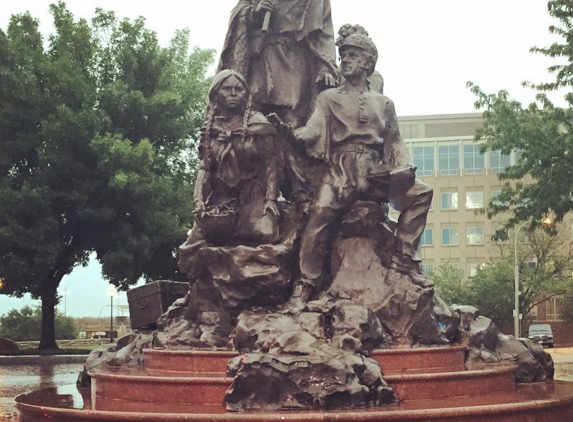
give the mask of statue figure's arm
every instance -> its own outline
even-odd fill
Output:
[[[274,0],[262,0],[258,1],[250,2],[253,4],[246,6],[248,9],[248,18],[249,24],[261,28],[265,19],[268,21],[275,7]]]
[[[316,26],[308,34],[306,41],[310,50],[317,60],[317,65],[315,69],[315,82],[320,90],[338,86],[338,73],[336,63],[336,51],[334,39],[334,29],[333,29],[331,8],[329,0],[322,2],[322,9],[316,8],[311,8],[313,12],[317,14],[321,12],[321,17],[322,23],[319,30]],[[320,18],[314,20],[318,22]]]
[[[265,164],[266,168],[266,188],[264,209],[264,213],[269,212],[273,213],[278,218],[279,213],[276,202],[277,202],[279,188],[278,187],[278,180],[279,176],[278,171],[279,166],[276,148],[277,144],[276,139],[271,134],[265,139],[266,151],[266,156],[268,158]]]
[[[294,134],[296,139],[304,142],[309,156],[326,161],[330,154],[330,130],[328,122],[328,108],[323,104],[324,99],[320,94],[316,102],[315,108],[306,125],[295,130]]]
[[[199,215],[205,211],[205,200],[203,192],[207,176],[207,172],[205,167],[205,160],[203,160],[199,169],[195,184],[194,191],[194,214]]]
[[[399,129],[398,122],[395,110],[394,103],[388,99],[385,108],[386,126],[384,140],[384,162],[395,167],[403,167],[412,165],[406,144],[402,138]]]

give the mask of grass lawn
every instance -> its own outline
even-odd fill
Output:
[[[39,341],[17,342],[19,349],[18,351],[0,351],[0,355],[59,355],[82,354],[88,354],[93,350],[105,344],[109,343],[109,340],[104,339],[98,340],[88,339],[77,339],[73,340],[58,340],[57,342],[59,349],[55,350],[38,350]]]

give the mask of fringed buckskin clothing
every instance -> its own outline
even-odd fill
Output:
[[[275,8],[272,14],[268,34],[261,33],[261,22],[254,18],[253,12],[259,0],[240,0],[232,12],[228,30],[217,70],[233,69],[246,76],[255,102],[261,105],[287,107],[294,110],[298,116],[306,117],[310,112],[316,93],[315,80],[326,73],[336,74],[336,60],[330,0],[279,0],[275,2]],[[263,44],[261,51],[256,51],[259,44]]]
[[[275,201],[278,195],[277,178],[277,166],[272,151],[274,147],[275,129],[260,112],[252,112],[248,120],[244,141],[239,130],[227,130],[222,119],[215,118],[203,154],[200,173],[204,175],[204,180],[197,180],[198,187],[207,207],[222,207],[231,203],[236,206],[239,216],[234,233],[229,233],[229,244],[248,244],[275,243],[278,239],[278,223],[274,215],[265,212],[265,201]],[[205,235],[196,222],[187,240],[180,248],[180,270],[188,274],[190,279],[195,278],[202,267],[198,251],[206,244]]]
[[[368,177],[372,170],[383,165],[389,169],[406,168],[412,165],[406,146],[400,135],[393,102],[386,96],[368,90],[360,94],[348,92],[342,87],[324,91],[318,96],[315,108],[306,126],[296,130],[296,136],[305,142],[308,154],[328,163],[327,173],[313,203],[308,222],[302,236],[300,256],[301,282],[317,287],[322,282],[326,260],[329,255],[332,228],[346,211],[358,200],[389,201],[400,214],[397,229],[397,251],[419,261],[419,244],[432,198],[432,188],[416,179],[411,187],[401,192],[391,188],[383,189],[374,185]]]

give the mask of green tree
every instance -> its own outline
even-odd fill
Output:
[[[476,276],[468,281],[469,299],[471,304],[477,307],[481,314],[491,319],[498,324],[504,321],[511,321],[513,317],[514,299],[514,269],[511,259],[506,258],[492,262],[482,268],[478,269]]]
[[[549,0],[548,5],[549,14],[557,21],[548,30],[561,38],[561,42],[556,42],[545,48],[533,47],[530,51],[558,59],[556,64],[548,69],[556,77],[553,82],[537,84],[523,83],[537,91],[537,101],[526,107],[511,98],[505,90],[495,94],[486,94],[475,84],[469,82],[468,86],[477,97],[476,109],[484,109],[484,127],[476,132],[475,141],[484,140],[482,150],[498,150],[505,154],[515,151],[519,151],[519,161],[499,175],[500,179],[506,181],[500,196],[491,201],[487,207],[487,215],[491,216],[506,212],[512,213],[505,225],[506,229],[526,220],[541,221],[543,216],[550,214],[560,221],[573,207],[573,94],[570,90],[573,85],[573,0]],[[556,107],[548,98],[548,92],[565,88],[567,92],[565,96],[567,107]]]
[[[573,286],[571,286],[566,294],[564,294],[563,299],[563,305],[562,314],[564,319],[568,321],[573,322]]]
[[[125,288],[140,279],[178,278],[176,252],[190,228],[195,157],[192,153],[197,138],[209,83],[205,74],[213,59],[213,51],[196,48],[189,53],[189,31],[177,31],[168,47],[161,47],[154,32],[146,29],[144,19],[118,20],[114,13],[97,9],[91,24],[82,19],[76,20],[61,1],[49,7],[56,27],[45,46],[36,20],[28,14],[12,16],[6,32],[0,30],[0,137],[3,143],[0,159],[0,216],[0,272],[3,282],[1,293],[19,296],[29,292],[42,303],[42,324],[40,349],[55,348],[55,306],[58,300],[56,292],[62,277],[79,265],[85,265],[93,252],[102,264],[104,277],[120,288]]]
[[[546,301],[553,297],[563,295],[570,291],[571,278],[567,276],[573,269],[573,250],[571,244],[564,239],[564,231],[548,232],[544,228],[540,228],[523,233],[524,237],[518,243],[518,258],[520,286],[519,311],[525,319],[537,305]],[[509,244],[499,244],[499,257],[477,271],[476,276],[468,280],[469,302],[479,308],[480,313],[499,323],[513,321],[515,278],[514,268],[515,262],[515,256],[514,241]]]
[[[446,303],[463,305],[470,304],[468,294],[468,286],[464,279],[464,272],[456,265],[449,263],[445,263],[436,268],[434,271],[429,274],[429,278],[435,283],[435,287],[438,294]]]
[[[5,314],[0,316],[0,336],[9,338],[15,341],[37,341],[41,339],[42,315],[42,311],[40,306],[33,307],[27,306],[19,310],[13,309]],[[74,318],[64,316],[57,312],[55,313],[55,335],[57,340],[75,339],[78,335],[79,329]]]

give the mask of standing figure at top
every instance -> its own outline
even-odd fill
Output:
[[[265,115],[274,112],[284,121],[295,127],[303,126],[311,111],[318,92],[323,89],[336,86],[336,62],[334,36],[331,14],[330,0],[240,0],[231,13],[229,27],[218,66],[219,70],[226,69],[233,69],[246,76],[252,95],[253,107]],[[288,144],[284,153],[287,178],[294,195],[308,188],[305,171],[304,155],[294,152]]]
[[[315,98],[320,88],[336,86],[336,68],[334,35],[331,17],[330,0],[240,0],[232,12],[228,31],[219,64],[219,69],[233,69],[246,76],[251,90],[253,100],[264,114],[275,112],[285,121],[297,127],[305,123],[310,113]]]

